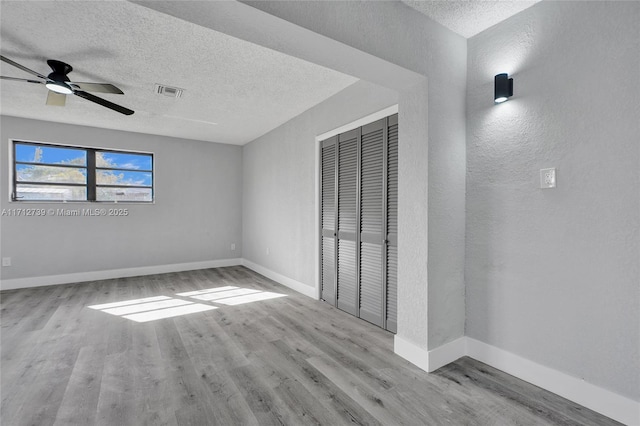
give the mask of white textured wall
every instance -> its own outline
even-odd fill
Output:
[[[466,333],[471,337],[626,396],[640,401],[640,254],[639,250],[640,184],[640,2],[543,2],[468,40],[467,156]],[[503,71],[513,74],[515,95],[509,102],[493,106],[493,76]],[[539,168],[557,167],[558,188],[539,190]]]
[[[10,138],[65,144],[153,152],[155,156],[155,204],[117,203],[116,207],[129,209],[129,217],[0,217],[0,240],[2,257],[12,257],[12,266],[2,268],[2,279],[22,278],[203,261],[242,257],[241,212],[242,147],[202,142],[2,116],[0,140],[0,205],[1,209],[22,208],[95,208],[97,203],[9,203],[8,158]],[[236,244],[236,251],[230,251],[231,242]],[[99,207],[115,206],[101,203]]]
[[[397,92],[364,82],[358,82],[320,104],[243,147],[243,236],[244,258],[311,287],[315,286],[317,260],[315,243],[318,232],[316,221],[316,136],[398,103]]]

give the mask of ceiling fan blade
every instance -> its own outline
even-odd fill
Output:
[[[65,106],[66,100],[66,95],[54,92],[50,90],[49,89],[47,98],[46,105],[55,106]]]
[[[115,94],[124,94],[121,89],[111,84],[105,83],[97,83],[75,82],[70,82],[70,84],[76,87],[80,90],[88,92],[108,93]]]
[[[74,94],[90,101],[111,109],[126,115],[130,115],[134,114],[134,111],[101,98],[86,92],[77,90],[73,92]]]
[[[22,65],[15,62],[1,55],[0,56],[0,60],[1,60],[13,66],[38,77],[46,80],[48,78],[47,77]]]
[[[45,84],[45,82],[44,81],[25,79],[12,77],[4,76],[0,76],[0,79],[15,81],[21,81],[31,83],[41,84]]]

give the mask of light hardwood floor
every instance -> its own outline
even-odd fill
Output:
[[[393,335],[321,302],[305,297],[243,267],[224,268],[9,291],[1,293],[1,404],[0,423],[4,426],[33,425],[304,425],[308,424],[331,425],[356,424],[384,425],[614,425],[614,421],[466,357],[429,375],[392,353]],[[88,306],[159,296],[185,302],[196,302],[218,309],[140,323]],[[235,305],[201,301],[175,293],[228,286],[285,294],[286,297]]]

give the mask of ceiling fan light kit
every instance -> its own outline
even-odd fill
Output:
[[[52,71],[47,77],[5,57],[0,55],[0,60],[37,77],[43,81],[28,79],[23,79],[12,77],[0,76],[0,79],[23,82],[44,84],[47,89],[50,90],[47,100],[47,105],[65,106],[64,96],[73,94],[87,100],[118,112],[125,115],[133,115],[134,111],[87,92],[95,92],[115,94],[124,94],[121,90],[112,84],[104,83],[90,83],[74,82],[69,79],[68,74],[73,70],[72,66],[61,61],[55,60],[47,60],[47,64],[51,67]]]
[[[45,83],[46,88],[57,93],[63,94],[65,95],[72,94],[73,90],[68,85],[63,82],[47,82],[49,83]]]

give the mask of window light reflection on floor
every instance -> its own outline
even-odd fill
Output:
[[[178,296],[184,296],[186,297],[211,293],[229,290],[238,289],[238,287],[232,286],[222,286],[224,287],[219,287],[200,290],[180,293],[175,294]]]
[[[216,304],[217,303],[228,305],[236,305],[253,302],[283,297],[287,295],[283,294],[267,292],[256,292],[248,294],[216,300]]]
[[[195,299],[206,302],[231,306],[283,297],[287,294],[282,294],[232,286],[219,287],[180,293],[175,294],[181,298],[174,298],[166,296],[157,296],[89,306],[89,308],[137,322],[146,322],[217,309],[218,307],[192,301],[187,299]]]
[[[177,299],[173,299],[169,298],[168,300],[136,304],[106,309],[102,309],[102,311],[113,315],[123,316],[129,314],[137,313],[147,311],[151,311],[183,305],[192,304],[193,302]]]
[[[154,296],[156,297],[151,297],[139,299],[130,300],[110,303],[98,305],[89,306],[89,308],[100,310],[118,307],[122,306],[138,304],[142,303],[158,301],[171,299],[170,297],[164,296]]]
[[[169,308],[127,315],[122,317],[128,319],[138,322],[146,322],[161,319],[185,315],[200,312],[217,309],[217,307],[195,303],[191,304]]]
[[[200,300],[207,301],[216,301],[234,296],[238,296],[257,293],[262,293],[258,290],[249,289],[241,288],[237,288],[231,290],[209,293],[199,295],[189,296],[189,297]]]
[[[148,298],[131,300],[100,305],[88,306],[90,308],[138,322],[145,322],[211,310],[217,309],[217,307],[180,299],[175,299],[165,296],[157,296]]]

